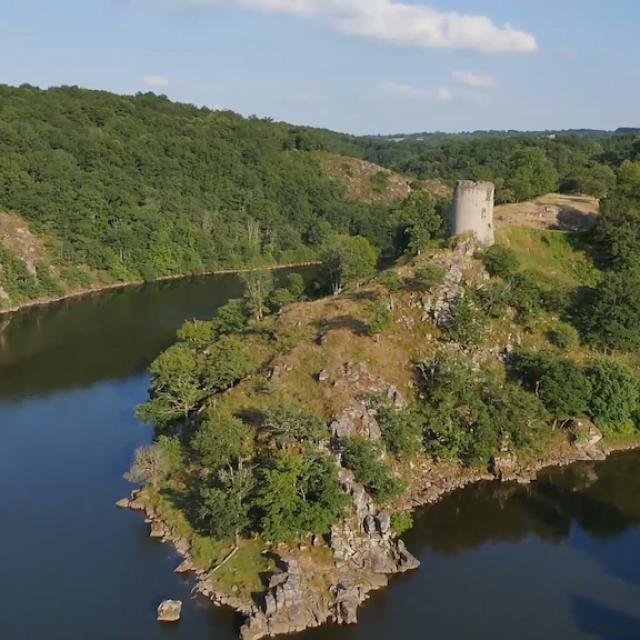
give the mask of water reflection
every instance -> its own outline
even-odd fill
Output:
[[[227,275],[167,281],[110,291],[83,298],[66,300],[46,307],[29,309],[0,319],[0,399],[47,394],[62,390],[88,386],[100,381],[122,379],[141,373],[155,357],[175,339],[175,331],[187,318],[211,318],[217,308],[231,298],[242,296],[243,286],[238,276]],[[308,281],[314,277],[315,269],[305,269],[303,273]],[[284,279],[288,271],[277,271],[276,280]]]
[[[586,633],[595,640],[637,640],[640,636],[640,616],[631,615],[588,598],[574,596],[571,606],[580,629]]]
[[[428,545],[439,553],[456,554],[490,543],[505,542],[518,543],[532,534],[549,543],[557,543],[569,537],[574,527],[578,526],[592,537],[603,541],[621,534],[629,528],[640,524],[640,460],[638,454],[628,453],[615,456],[605,463],[584,462],[567,468],[545,471],[536,483],[525,486],[485,482],[454,493],[445,500],[424,510],[410,536],[412,542]]]

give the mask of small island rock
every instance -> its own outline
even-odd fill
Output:
[[[158,606],[157,613],[157,620],[161,622],[175,622],[180,620],[182,606],[182,602],[178,600],[165,600]]]

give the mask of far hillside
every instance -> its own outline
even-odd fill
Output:
[[[454,139],[433,144],[417,140],[395,142],[290,125],[177,103],[151,93],[126,96],[65,86],[43,90],[25,84],[18,88],[0,85],[0,307],[4,309],[106,285],[246,267],[322,260],[339,236],[362,236],[380,256],[399,257],[416,238],[430,236],[436,213],[441,236],[446,236],[450,194],[457,179],[488,179],[496,183],[499,203],[519,204],[553,192],[602,198],[614,187],[625,163],[640,157],[640,142],[632,135],[595,140],[570,135],[546,140],[534,137]]]
[[[342,155],[325,152],[317,152],[316,156],[326,174],[343,184],[346,190],[345,194],[348,199],[364,202],[378,202],[391,203],[401,201],[407,198],[412,191],[423,191],[431,194],[438,198],[451,199],[453,192],[451,187],[438,180],[417,180],[415,176],[403,175],[367,161]]]

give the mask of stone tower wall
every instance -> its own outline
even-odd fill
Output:
[[[453,207],[453,222],[452,229],[453,235],[459,235],[465,233],[474,233],[480,243],[489,246],[495,243],[494,224],[494,205],[495,187],[493,183],[485,182],[459,181],[456,186]]]

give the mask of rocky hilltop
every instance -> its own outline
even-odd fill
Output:
[[[411,510],[479,479],[530,483],[542,467],[602,458],[612,449],[636,444],[639,434],[632,418],[637,406],[634,356],[620,353],[606,356],[588,345],[567,322],[571,293],[596,281],[599,275],[587,252],[564,232],[514,227],[500,229],[497,248],[482,251],[473,239],[462,237],[433,248],[335,296],[288,304],[261,320],[234,317],[242,304],[233,301],[211,323],[190,323],[179,333],[179,342],[152,365],[152,400],[140,410],[142,417],[160,422],[157,445],[139,452],[131,473],[146,486],[120,505],[145,511],[154,537],[173,542],[185,559],[178,570],[196,572],[198,590],[217,604],[231,606],[246,616],[240,635],[247,640],[299,631],[326,623],[355,624],[358,608],[373,590],[385,587],[391,575],[416,569],[419,564],[401,540],[402,531],[411,526]],[[613,376],[631,395],[626,418],[615,424],[605,418],[603,376]],[[189,390],[192,409],[164,419],[178,396],[178,386]],[[214,390],[202,381],[228,381]]]

